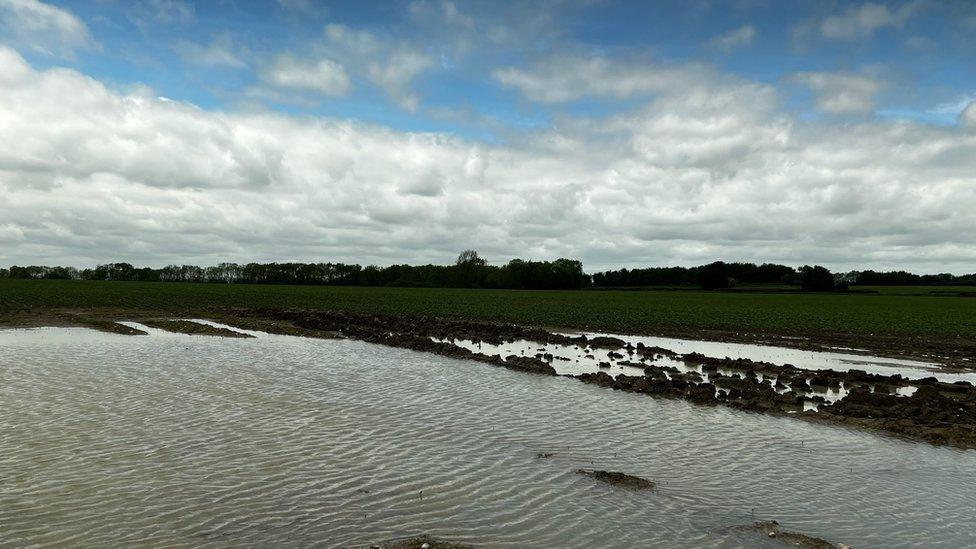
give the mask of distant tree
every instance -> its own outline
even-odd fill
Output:
[[[715,289],[726,288],[734,286],[735,281],[730,275],[729,266],[723,262],[719,261],[701,267],[699,274],[699,284],[706,289]]]
[[[827,269],[819,265],[815,266],[806,265],[799,268],[799,274],[801,286],[804,290],[813,291],[828,291],[835,288],[835,280],[833,274]]]
[[[485,265],[487,264],[486,260],[480,257],[477,251],[468,249],[470,250],[465,250],[460,253],[456,261],[456,265],[458,266],[470,264],[481,265]]]
[[[487,261],[479,256],[477,252],[469,249],[461,252],[456,261],[457,283],[447,285],[459,285],[465,287],[483,287],[487,276]]]

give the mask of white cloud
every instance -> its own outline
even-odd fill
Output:
[[[581,257],[589,270],[614,265],[693,263],[717,259],[823,263],[838,269],[856,266],[970,272],[976,255],[971,213],[976,206],[976,131],[903,122],[818,123],[809,127],[781,111],[777,92],[767,85],[716,78],[690,87],[665,87],[638,109],[609,118],[565,120],[557,127],[492,147],[441,134],[408,133],[336,119],[206,111],[185,103],[161,100],[146,90],[124,95],[72,70],[34,70],[13,50],[0,48],[0,183],[0,263],[92,263],[116,259],[158,265],[170,262],[214,263],[225,260],[332,260],[382,263],[448,261],[475,240],[479,251],[494,261],[522,257]],[[624,67],[606,67],[610,74],[624,73]]]
[[[325,58],[314,60],[300,60],[289,54],[281,54],[272,63],[263,69],[260,76],[264,82],[274,87],[300,91],[309,91],[331,96],[338,96],[345,95],[351,89],[351,83],[344,67],[335,61]]]
[[[816,104],[819,110],[832,115],[861,115],[873,112],[877,94],[886,87],[886,83],[882,80],[871,76],[849,73],[805,72],[794,74],[791,80],[810,89],[815,95]]]
[[[0,29],[13,38],[14,42],[44,54],[71,57],[78,49],[97,49],[98,45],[85,23],[69,11],[34,0],[0,0]]]
[[[408,45],[381,39],[368,31],[356,30],[340,24],[328,24],[324,30],[325,41],[324,50],[331,56],[343,60],[345,65],[360,70],[365,78],[381,88],[405,110],[415,111],[419,103],[419,98],[411,88],[412,81],[419,75],[435,66],[433,59],[428,55]]]
[[[411,112],[415,111],[419,103],[419,97],[409,90],[409,85],[414,78],[434,65],[433,61],[426,55],[413,51],[403,51],[394,53],[383,62],[371,62],[368,67],[367,74],[370,80],[385,90],[390,96],[394,97],[402,108]]]
[[[710,40],[707,44],[710,47],[727,53],[738,47],[750,45],[758,33],[753,25],[745,25],[731,30]]]
[[[966,127],[976,129],[976,100],[974,100],[965,107],[960,114],[959,120],[962,125]]]
[[[644,95],[696,85],[712,77],[711,70],[699,65],[670,66],[647,63],[622,65],[603,57],[583,57],[561,56],[547,59],[530,68],[507,67],[494,70],[491,75],[503,85],[516,88],[531,100],[552,103],[572,101],[585,97],[610,97],[623,99],[637,95]]]
[[[850,7],[841,14],[829,16],[807,22],[797,27],[794,31],[795,37],[799,39],[807,39],[812,35],[816,35],[824,39],[846,41],[859,40],[869,38],[877,31],[886,28],[900,28],[923,6],[920,1],[916,0],[903,3],[894,9],[891,5],[870,2]]]
[[[184,40],[177,42],[175,49],[185,62],[197,65],[238,68],[243,68],[247,66],[239,54],[231,36],[225,33],[216,36],[210,44],[200,44]]]

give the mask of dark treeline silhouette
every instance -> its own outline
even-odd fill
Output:
[[[591,286],[608,288],[619,287],[682,286],[699,286],[709,289],[731,288],[738,284],[778,284],[797,285],[805,290],[816,291],[846,288],[850,285],[976,285],[976,274],[960,275],[945,274],[931,275],[919,275],[902,271],[878,272],[870,270],[834,274],[822,266],[805,266],[798,268],[778,264],[728,263],[719,261],[697,267],[657,267],[598,272],[591,276]]]
[[[623,288],[698,286],[708,289],[732,288],[738,284],[779,284],[796,285],[807,291],[821,291],[843,289],[851,285],[976,285],[976,274],[959,276],[950,274],[918,275],[902,271],[880,272],[869,270],[835,274],[820,266],[805,266],[798,268],[778,264],[726,263],[721,261],[694,267],[656,267],[607,271],[586,275],[578,260],[534,261],[515,259],[502,266],[491,266],[473,250],[465,250],[453,265],[393,265],[385,267],[338,263],[224,263],[214,266],[172,265],[161,268],[138,268],[128,263],[112,263],[81,270],[72,267],[16,266],[0,270],[0,278],[31,279],[69,279],[122,281],[355,286],[376,286],[529,289]]]
[[[719,288],[728,287],[736,283],[759,284],[763,283],[772,284],[777,283],[794,284],[797,279],[797,270],[790,266],[772,264],[734,263],[715,262],[710,264],[696,267],[656,267],[599,272],[592,275],[592,286],[599,287],[689,286],[700,285],[707,288]]]
[[[976,274],[958,276],[946,273],[919,275],[903,271],[877,272],[869,270],[851,273],[855,276],[856,284],[869,285],[967,285],[976,284]]]
[[[577,260],[533,261],[515,259],[502,266],[491,266],[474,251],[469,250],[462,253],[454,265],[394,265],[383,267],[336,263],[252,263],[246,264],[224,263],[214,266],[172,265],[157,269],[135,267],[128,263],[112,263],[81,270],[69,267],[17,266],[0,270],[0,277],[23,279],[67,279],[156,282],[191,282],[200,283],[362,286],[447,287],[517,289],[578,289],[589,285],[589,277],[583,273],[582,264]]]

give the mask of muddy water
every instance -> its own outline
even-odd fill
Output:
[[[776,517],[786,529],[861,547],[959,547],[976,545],[976,452],[911,443],[868,433],[612,391],[569,379],[529,375],[471,362],[341,340],[316,340],[267,335],[247,340],[173,334],[147,329],[149,336],[132,337],[74,329],[0,330],[0,546],[343,546],[421,533],[492,547],[724,547],[777,545],[738,525]],[[654,492],[621,491],[572,473],[578,467],[618,470],[655,480]]]

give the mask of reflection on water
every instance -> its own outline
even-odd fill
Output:
[[[0,545],[168,546],[342,546],[422,533],[492,547],[696,547],[775,546],[775,542],[735,526],[776,517],[784,528],[860,547],[959,547],[976,545],[976,452],[911,443],[857,431],[607,390],[568,379],[527,375],[477,363],[354,342],[263,335],[251,340],[178,335],[152,330],[141,338],[75,329],[0,330]],[[620,491],[572,473],[578,467],[618,470],[655,480],[654,492]]]

